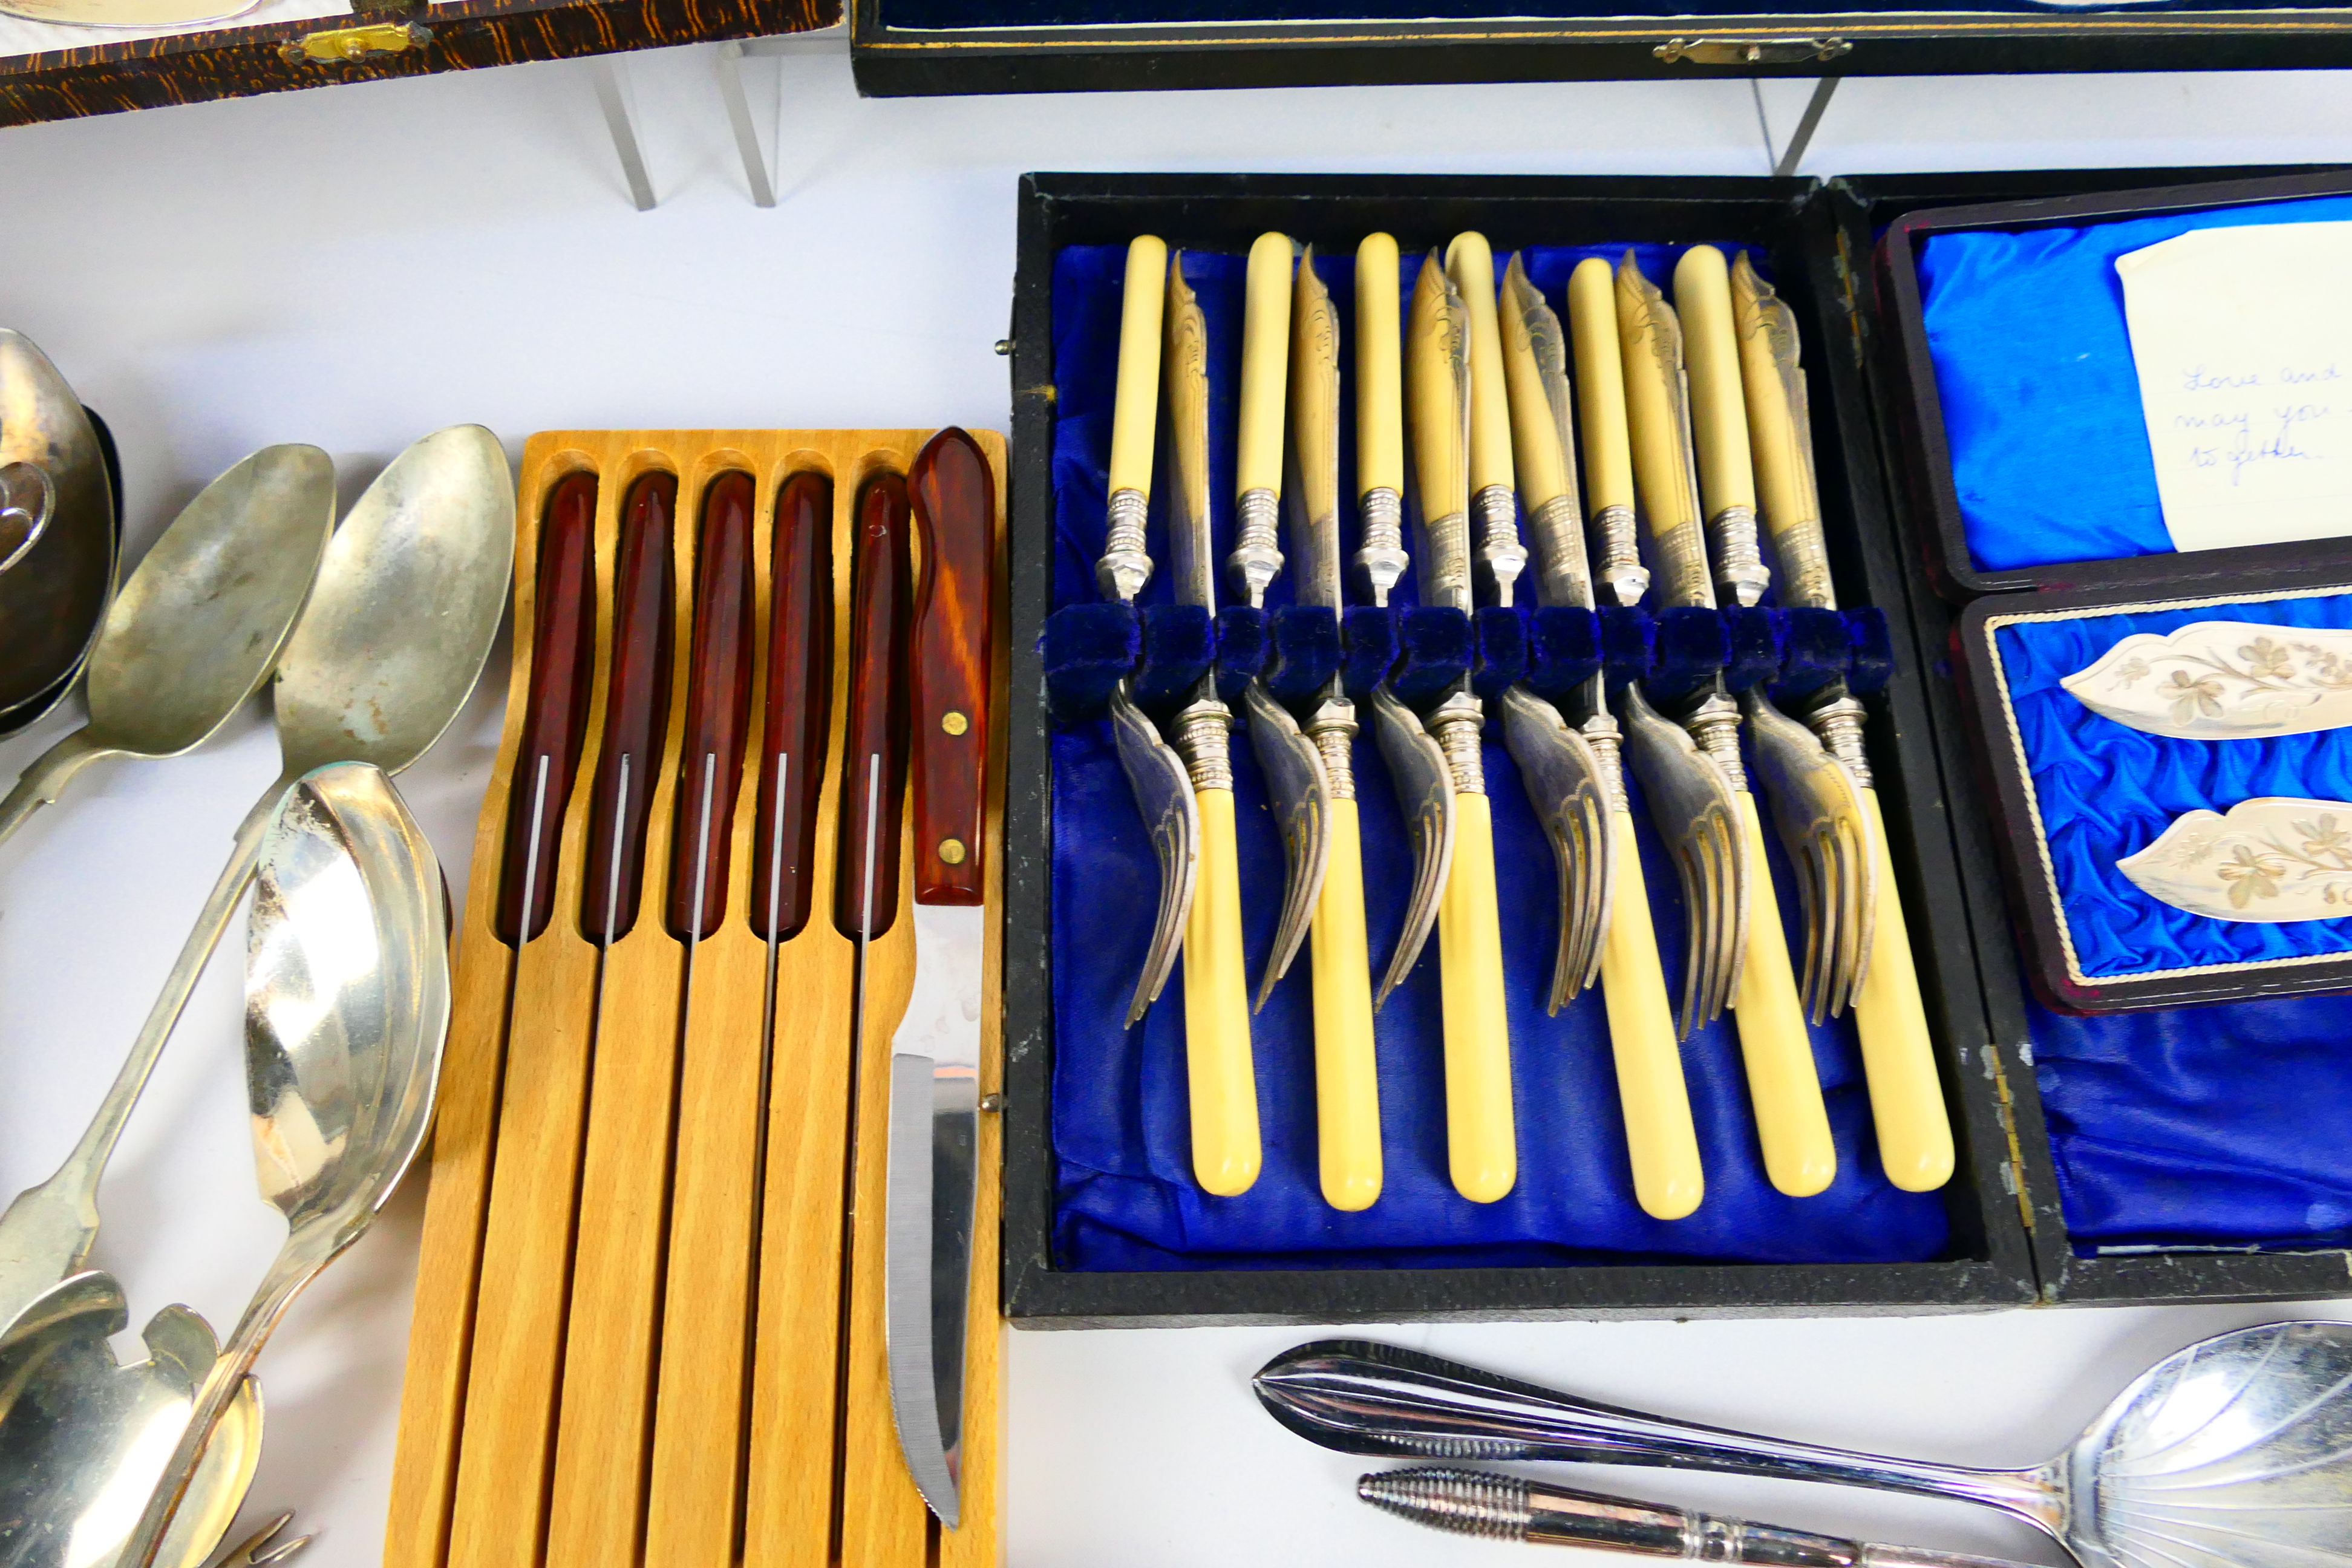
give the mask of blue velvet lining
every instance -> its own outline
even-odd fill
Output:
[[[2168,552],[2174,548],[2163,522],[2115,260],[2121,255],[2197,228],[2352,219],[2352,197],[2324,197],[2064,227],[1938,234],[1928,237],[1918,261],[1924,315],[1968,542],[1978,566],[1994,570]]]
[[[1632,1195],[1601,998],[1596,989],[1551,1018],[1543,1008],[1557,935],[1551,853],[1494,729],[1486,752],[1496,837],[1518,1121],[1519,1183],[1501,1203],[1475,1205],[1453,1193],[1445,1170],[1438,967],[1433,944],[1378,1018],[1386,1184],[1379,1204],[1358,1215],[1330,1210],[1318,1190],[1309,962],[1304,956],[1252,1025],[1265,1159],[1259,1184],[1236,1199],[1206,1197],[1190,1174],[1181,972],[1142,1025],[1120,1026],[1152,921],[1157,870],[1103,721],[1062,725],[1053,738],[1054,1141],[1058,1163],[1055,1264],[1080,1269],[1518,1265],[1683,1258],[1758,1261],[1881,1261],[1933,1258],[1948,1242],[1942,1197],[1897,1192],[1879,1173],[1850,1024],[1815,1030],[1814,1044],[1841,1157],[1837,1182],[1822,1196],[1793,1201],[1772,1191],[1762,1173],[1731,1019],[1699,1031],[1684,1049],[1709,1191],[1695,1216],[1668,1224],[1643,1215]],[[1056,389],[1055,606],[1089,602],[1103,531],[1105,473],[1124,247],[1069,247],[1057,256],[1054,283]],[[1185,267],[1209,320],[1213,401],[1213,519],[1222,552],[1231,529],[1231,390],[1237,366],[1243,258],[1190,253]],[[1411,878],[1403,829],[1376,746],[1360,742],[1354,751],[1372,960],[1381,965],[1396,941]],[[1246,961],[1255,978],[1272,942],[1284,864],[1254,756],[1238,735],[1234,750]],[[1678,986],[1683,922],[1675,877],[1637,802],[1636,821],[1670,985]],[[1533,251],[1531,272],[1555,301],[1575,260],[1616,248]],[[1318,258],[1343,322],[1352,322],[1352,256]],[[1156,560],[1167,555],[1158,482],[1149,542]],[[1677,251],[1644,246],[1643,263],[1662,277]],[[1601,647],[1622,654],[1628,629],[1603,619]],[[1787,921],[1795,921],[1793,879],[1776,863]],[[1277,578],[1268,605],[1291,603],[1289,581]],[[1354,548],[1352,509],[1343,509],[1343,552]],[[1145,588],[1146,602],[1166,601],[1164,574]],[[1343,494],[1351,493],[1352,450],[1343,450]],[[1343,445],[1351,448],[1352,410],[1342,407]],[[1409,577],[1394,602],[1414,603]]]
[[[2270,795],[2352,800],[2352,731],[2337,731],[2230,742],[2182,740],[2149,734],[2093,712],[2058,684],[2062,678],[2089,667],[2119,640],[2136,633],[2164,633],[2200,620],[2230,619],[2292,626],[2352,628],[2352,594],[2229,604],[2211,607],[2027,622],[2000,626],[1995,634],[2067,930],[2083,974],[2096,981],[2170,970],[2352,951],[2352,919],[2272,924],[2220,921],[2176,909],[2146,894],[2115,868],[2116,860],[2147,847],[2181,814],[2200,807],[2223,811],[2245,799]]]
[[[2036,1069],[2068,1229],[2078,1252],[2119,1247],[2343,1245],[2352,1240],[2352,1175],[2344,1163],[2342,1129],[2352,1113],[2352,996],[2299,997],[2084,1017],[2029,1006]],[[2352,736],[2343,731],[2221,742],[2154,737],[2091,712],[2056,683],[2126,637],[2220,617],[2297,626],[2352,627],[2352,594],[2008,625],[1995,634],[2068,925],[2084,973],[2105,979],[2173,967],[2345,951],[2352,946],[2346,922],[2248,925],[2200,918],[2151,900],[2113,869],[2114,860],[2143,847],[2181,812],[2270,794],[2352,799]]]
[[[889,0],[885,17],[892,27],[925,29],[1345,20],[1477,19],[1529,13],[1487,0]],[[1607,0],[1605,4],[1538,13],[1564,18],[1633,16],[1747,16],[1759,14],[1752,0]],[[2042,12],[2245,9],[2245,0],[2177,0],[2173,3],[2064,4],[2055,0],[1970,0],[1966,11]],[[1913,0],[1857,0],[1840,8],[1857,12],[1920,10]]]

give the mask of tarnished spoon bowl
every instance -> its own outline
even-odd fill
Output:
[[[18,332],[0,328],[0,471],[9,474],[11,496],[29,496],[37,484],[47,491],[37,503],[47,515],[36,535],[12,538],[6,552],[14,560],[0,576],[0,711],[18,710],[70,679],[87,655],[112,593],[116,563],[114,503],[98,437],[77,395],[38,348]]]
[[[1259,1399],[1281,1425],[1325,1447],[1353,1454],[1660,1466],[1832,1483],[1970,1501],[1998,1509],[2042,1529],[2087,1568],[2331,1568],[2352,1561],[2352,1322],[2284,1321],[2224,1333],[2178,1351],[2131,1384],[2066,1451],[2045,1464],[2020,1469],[1975,1468],[1871,1455],[1714,1428],[1598,1404],[1397,1347],[1344,1341],[1301,1345],[1269,1363],[1253,1380]]]
[[[120,1366],[108,1339],[129,1322],[125,1302],[111,1275],[90,1271],[65,1279],[26,1310],[0,1355],[0,1563],[14,1568],[86,1568],[112,1562],[161,1476],[171,1441],[184,1424],[197,1387],[213,1365],[217,1348],[209,1326],[184,1307],[166,1307],[143,1330],[149,1359]],[[263,1419],[258,1387],[247,1377],[220,1425],[157,1560],[170,1568],[195,1568],[215,1549],[237,1513],[257,1465]]]
[[[0,808],[0,840],[40,805],[56,800],[70,779],[89,763],[113,754],[163,759],[191,750],[219,730],[269,675],[306,600],[333,525],[336,502],[332,461],[314,446],[268,447],[244,458],[203,489],[153,544],[109,606],[88,665],[89,722],[29,765]]]

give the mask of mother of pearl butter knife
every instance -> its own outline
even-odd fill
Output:
[[[2183,739],[2221,740],[2314,732],[2352,725],[2352,630],[2218,620],[2190,623],[2167,634],[2136,634],[2119,640],[2092,665],[2060,680],[2064,689],[2096,713],[2146,732]]]
[[[2226,921],[2270,923],[2352,918],[2352,802],[2283,797],[2259,797],[2242,802],[2224,814],[2200,809],[2183,814],[2147,847],[2117,862],[2118,869],[2150,897],[2196,914]]]

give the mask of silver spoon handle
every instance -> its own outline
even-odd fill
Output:
[[[1760,1568],[2021,1568],[2015,1563],[1851,1540],[1561,1487],[1516,1476],[1449,1467],[1366,1474],[1358,1483],[1359,1497],[1382,1510],[1449,1532],[1691,1562],[1748,1564]]]
[[[24,770],[14,788],[0,803],[0,844],[4,842],[40,807],[56,802],[69,781],[91,763],[116,752],[92,741],[90,729],[87,726],[62,738]]]
[[[0,1218],[0,1326],[9,1322],[27,1303],[81,1264],[99,1229],[97,1194],[103,1171],[180,1016],[255,875],[261,840],[272,813],[257,809],[240,827],[232,853],[106,1097],[75,1148],[51,1178],[19,1194]],[[264,801],[274,805],[284,791],[276,785]]]
[[[319,1230],[289,1237],[197,1393],[180,1438],[128,1542],[115,1560],[118,1568],[152,1568],[175,1512],[184,1501],[215,1430],[269,1337],[300,1291],[343,1250],[366,1232],[375,1215],[363,1207],[352,1222],[331,1233]]]
[[[1253,1384],[1271,1415],[1298,1435],[1331,1449],[1356,1454],[1495,1460],[1535,1459],[1687,1468],[1847,1485],[1974,1501],[2018,1515],[2047,1530],[2056,1525],[2054,1494],[2036,1473],[1981,1470],[1875,1456],[1748,1435],[1600,1405],[1397,1347],[1354,1342],[1323,1342],[1293,1349],[1260,1371]]]

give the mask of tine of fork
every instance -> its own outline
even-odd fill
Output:
[[[1807,839],[1793,862],[1799,887],[1801,919],[1805,934],[1801,1004],[1812,1022],[1820,1023],[1832,934],[1825,931],[1826,923],[1834,921],[1835,910],[1825,902],[1822,842],[1818,837]]]
[[[1832,1016],[1843,1012],[1850,1000],[1857,921],[1853,917],[1856,894],[1848,840],[1834,822],[1824,835],[1823,853],[1826,896],[1833,910],[1844,917],[1834,920],[1831,932],[1835,943],[1828,955],[1823,1001],[1825,1012]]]
[[[1868,843],[1850,829],[1840,833],[1839,841],[1842,864],[1848,891],[1848,909],[1862,910],[1871,892]],[[1840,994],[1838,1012],[1853,1005],[1857,997],[1868,954],[1866,931],[1862,921],[1850,921],[1842,931],[1845,943],[1843,984]]]
[[[1591,797],[1583,804],[1582,830],[1588,851],[1586,858],[1584,941],[1580,971],[1581,984],[1590,987],[1597,977],[1601,942],[1608,916],[1608,856],[1612,848],[1610,839],[1603,837],[1610,827],[1599,799]]]
[[[1742,928],[1738,917],[1738,879],[1739,853],[1735,837],[1739,830],[1735,821],[1718,812],[1715,816],[1714,847],[1717,864],[1719,923],[1719,953],[1712,1018],[1719,1018],[1730,1004],[1741,958]]]
[[[1685,967],[1681,1005],[1677,1018],[1677,1039],[1687,1039],[1696,1026],[1699,1009],[1704,1004],[1703,985],[1706,969],[1712,960],[1707,928],[1709,902],[1699,836],[1695,833],[1691,842],[1676,847],[1676,868],[1683,896],[1687,930],[1685,946]]]
[[[1716,825],[1710,817],[1702,819],[1694,837],[1693,849],[1700,878],[1697,919],[1704,946],[1694,961],[1697,968],[1698,998],[1691,1026],[1695,1028],[1713,1021],[1720,1012],[1721,960],[1724,929],[1721,864]]]

